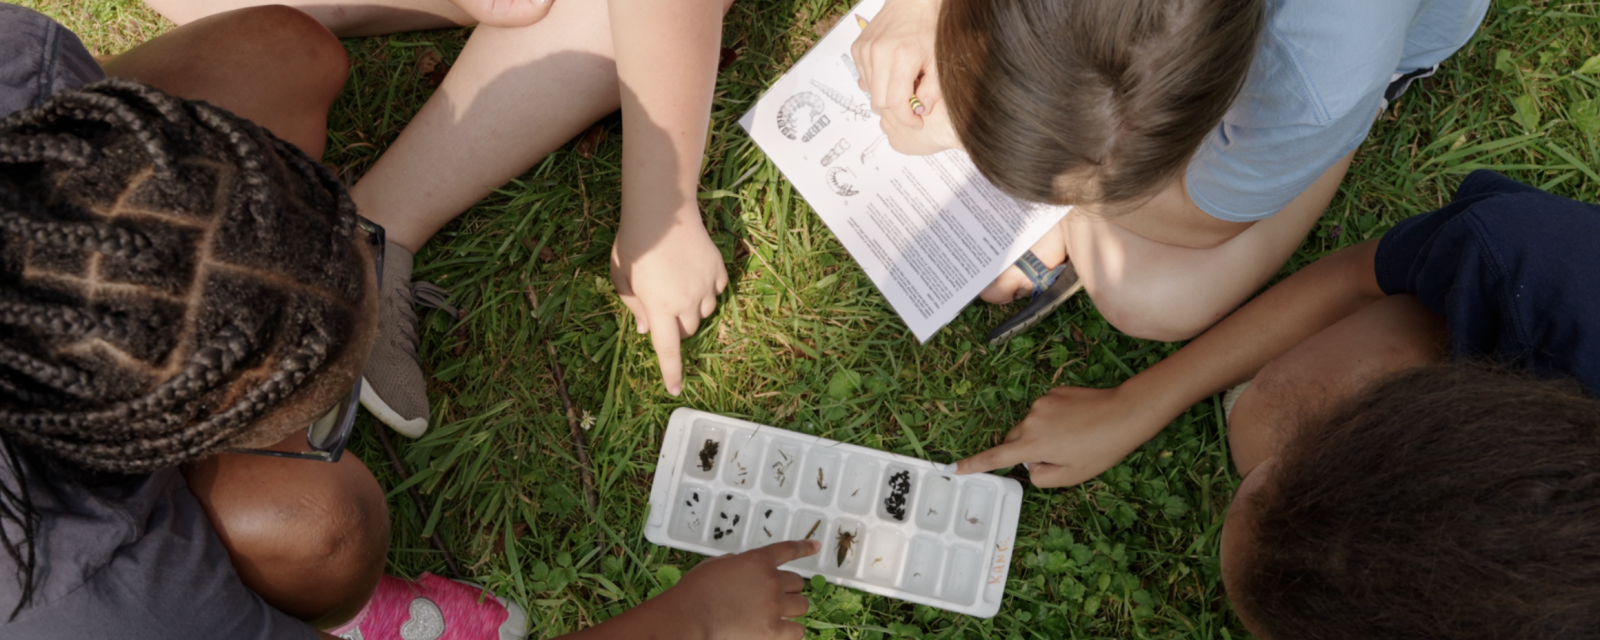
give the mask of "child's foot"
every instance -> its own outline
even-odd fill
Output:
[[[1017,266],[1013,265],[979,294],[984,301],[996,304],[1005,304],[1032,295],[1035,291],[1034,282]],[[1055,225],[1031,248],[1031,252],[1048,269],[1052,269],[1066,261],[1067,257],[1063,220]]]
[[[460,313],[445,302],[449,292],[430,283],[410,281],[415,258],[410,251],[391,242],[385,247],[383,277],[380,286],[380,305],[378,317],[378,334],[363,372],[361,402],[374,416],[400,433],[410,437],[419,437],[427,430],[429,413],[426,383],[420,364],[416,306],[441,308],[455,316]]]
[[[383,575],[369,605],[352,622],[330,632],[346,640],[372,640],[397,638],[403,640],[519,640],[527,634],[527,616],[519,606],[501,599],[476,586],[425,573],[415,582],[388,575]]]

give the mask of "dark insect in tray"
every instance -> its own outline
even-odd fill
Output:
[[[819,518],[813,525],[808,532],[804,538],[804,540],[810,540],[816,532],[822,522]]]
[[[968,523],[973,525],[977,525],[982,524],[978,518],[970,516],[970,511],[964,511],[964,518]]]
[[[823,469],[819,467],[818,469],[817,484],[820,490],[827,490],[827,486],[825,483],[824,473]]]
[[[836,547],[836,566],[842,568],[843,565],[853,547],[856,535],[854,532],[844,532],[841,527],[838,531],[838,539]]]
[[[909,471],[902,470],[895,473],[890,476],[887,483],[891,491],[884,501],[884,506],[887,513],[898,521],[904,521],[906,513],[907,497],[911,487]]]
[[[702,471],[709,472],[713,469],[714,463],[720,447],[720,443],[712,439],[706,439],[698,455]]]

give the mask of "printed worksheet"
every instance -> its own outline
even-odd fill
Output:
[[[857,86],[857,70],[849,51],[863,24],[877,14],[884,1],[868,0],[855,7],[741,118],[741,124],[842,242],[921,342],[929,339],[1054,225],[1071,207],[1041,205],[1011,198],[982,177],[963,151],[948,151],[932,156],[905,156],[890,148],[865,93]]]

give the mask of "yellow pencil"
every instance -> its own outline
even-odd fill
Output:
[[[858,25],[861,29],[865,29],[869,24],[868,20],[864,19],[858,14],[854,14],[856,21]]]

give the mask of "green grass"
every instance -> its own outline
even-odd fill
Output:
[[[1176,349],[1114,332],[1082,296],[1027,336],[993,349],[980,338],[1012,310],[975,305],[926,345],[919,346],[827,229],[734,122],[772,81],[817,38],[816,22],[838,17],[849,5],[829,0],[741,0],[727,22],[725,43],[740,55],[719,77],[703,192],[707,225],[728,259],[732,283],[717,312],[685,346],[687,386],[681,399],[664,394],[648,339],[632,332],[607,277],[606,257],[617,226],[622,128],[611,121],[606,139],[590,160],[566,147],[446,228],[419,257],[418,276],[452,288],[467,316],[455,325],[438,312],[425,317],[423,350],[434,380],[435,427],[426,437],[399,445],[434,512],[416,513],[365,424],[355,450],[390,488],[394,527],[391,568],[402,575],[444,567],[423,536],[437,530],[476,579],[529,605],[539,636],[550,637],[602,621],[659,591],[700,558],[647,543],[641,533],[657,445],[670,410],[690,406],[914,456],[949,461],[992,445],[1052,384],[1111,386]],[[1217,538],[1236,477],[1228,462],[1220,408],[1211,400],[1195,407],[1117,467],[1080,488],[1028,491],[1006,603],[996,619],[980,620],[813,582],[812,637],[1027,638],[1244,638],[1217,575]],[[1600,200],[1600,73],[1573,73],[1600,50],[1597,5],[1501,0],[1474,41],[1381,118],[1324,219],[1284,273],[1337,248],[1376,236],[1400,219],[1442,205],[1465,172],[1485,166],[1576,199]],[[349,180],[361,174],[432,90],[414,60],[430,48],[453,60],[469,29],[348,41],[355,69],[332,118],[328,163]],[[163,23],[132,0],[38,1],[103,53],[114,53],[164,29]],[[595,421],[588,433],[601,504],[598,514],[584,508],[561,408],[539,340],[546,332],[559,350],[575,402]],[[530,288],[542,302],[537,312],[524,299]]]

